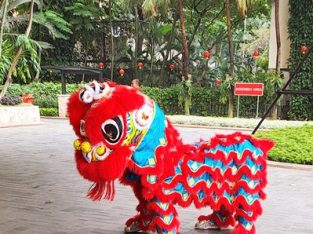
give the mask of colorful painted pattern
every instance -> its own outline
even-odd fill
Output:
[[[146,131],[144,139],[138,143],[138,147],[132,156],[132,160],[138,168],[156,168],[157,160],[155,151],[159,145],[165,145],[165,128],[166,120],[164,115],[158,105],[155,105],[155,109],[154,118],[152,123],[149,129],[145,130]],[[151,176],[153,177],[149,177],[149,181],[154,182],[155,177]],[[134,131],[139,131],[138,129]]]
[[[258,142],[250,136],[239,133],[227,136],[221,135],[212,138],[210,142],[199,142],[186,148],[183,144],[179,144],[174,148],[169,144],[157,144],[158,141],[163,138],[163,135],[155,135],[154,141],[156,149],[153,154],[142,154],[137,158],[136,163],[141,168],[154,165],[149,164],[149,159],[157,160],[161,160],[160,156],[165,152],[172,152],[173,161],[177,158],[178,160],[172,165],[167,165],[169,168],[173,166],[172,172],[167,174],[157,171],[153,173],[142,173],[145,171],[140,171],[141,177],[136,177],[136,181],[141,181],[145,188],[142,192],[149,191],[143,195],[149,197],[151,192],[150,209],[156,213],[151,217],[151,222],[150,226],[154,225],[158,233],[178,233],[179,221],[175,218],[176,211],[172,204],[178,204],[184,207],[188,206],[194,203],[197,208],[205,206],[209,206],[215,211],[207,216],[200,216],[198,220],[209,220],[213,223],[221,227],[226,227],[230,225],[236,225],[235,234],[237,230],[244,230],[254,234],[255,231],[253,222],[262,212],[260,200],[266,198],[263,189],[266,184],[266,163],[265,159],[267,150],[263,148],[262,144]],[[150,131],[154,126],[152,123]]]
[[[158,233],[171,234],[179,233],[179,225],[178,216],[174,206],[177,204],[184,207],[194,204],[198,208],[208,206],[212,208],[213,212],[206,216],[199,216],[198,221],[218,227],[236,226],[233,230],[234,234],[255,233],[254,222],[262,212],[260,200],[266,198],[263,190],[266,184],[266,154],[273,146],[273,142],[258,139],[239,133],[228,135],[218,135],[207,141],[198,142],[194,144],[183,144],[177,131],[166,118],[163,112],[153,101],[136,90],[132,88],[111,83],[99,84],[95,81],[72,94],[68,106],[70,121],[78,138],[74,145],[75,149],[75,157],[78,171],[85,179],[95,182],[87,194],[92,200],[113,199],[115,193],[114,182],[118,178],[122,183],[132,186],[135,195],[139,202],[137,209],[138,214],[126,222],[127,231],[154,231]],[[93,154],[97,160],[92,159]]]

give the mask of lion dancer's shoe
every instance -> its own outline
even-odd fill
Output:
[[[235,221],[231,213],[226,210],[227,209],[222,208],[221,210],[217,211],[213,211],[213,213],[207,216],[205,216],[203,215],[198,217],[198,221],[195,225],[195,228],[201,230],[217,230],[222,228],[226,228],[229,226],[234,226],[235,222]]]
[[[124,229],[124,232],[128,233],[132,233],[141,231],[140,224],[141,216],[139,215],[137,215],[127,220],[125,224],[126,225]]]
[[[214,211],[211,215],[205,216],[201,216],[198,218],[198,222],[195,224],[195,228],[201,230],[219,230],[222,228],[226,228],[229,226],[234,226],[235,224],[235,219],[225,211]],[[238,223],[234,229],[233,228],[232,234],[255,234],[255,227],[253,223],[248,221],[244,218],[240,216],[240,217],[236,218],[238,219]]]
[[[143,231],[144,232],[148,231],[148,229],[153,217],[153,213],[150,211],[146,209],[146,203],[142,203],[137,206],[137,211],[140,213],[127,220],[125,224],[124,232],[129,233],[139,232]]]

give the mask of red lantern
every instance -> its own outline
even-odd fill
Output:
[[[216,86],[220,86],[221,84],[221,80],[217,79],[216,78],[215,83]]]
[[[139,69],[142,69],[144,65],[142,62],[139,62],[137,66],[138,66]]]
[[[301,48],[301,52],[304,56],[308,51],[308,47],[304,45],[302,45]]]
[[[258,57],[260,54],[259,50],[257,49],[256,48],[253,52],[252,56],[254,57]]]
[[[103,62],[99,62],[98,64],[98,68],[101,69],[105,68],[104,67],[104,63]]]
[[[119,73],[122,77],[123,75],[124,77],[125,71],[124,69],[120,69],[119,72]]]
[[[209,51],[205,51],[203,54],[203,57],[208,60],[208,58],[209,60],[211,55]]]
[[[174,64],[170,64],[169,67],[171,71],[173,71],[175,67],[175,65]]]

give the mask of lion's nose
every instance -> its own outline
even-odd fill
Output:
[[[87,141],[85,141],[81,144],[80,148],[81,146],[81,150],[85,153],[87,153],[91,152],[92,148],[91,144]]]
[[[106,153],[106,148],[102,145],[98,147],[97,146],[96,153],[101,156],[102,155]]]
[[[73,144],[75,150],[82,151],[82,154],[85,159],[88,163],[90,163],[94,161],[102,161],[107,157],[109,156],[112,151],[111,149],[107,148],[101,143],[98,144],[94,146],[92,146],[90,142],[87,140],[76,139]]]

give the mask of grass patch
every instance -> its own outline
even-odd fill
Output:
[[[40,108],[40,115],[43,116],[58,116],[58,109],[56,108]]]
[[[275,129],[273,130],[260,132],[256,134],[256,137],[265,138],[270,139],[274,141],[276,145],[269,153],[268,158],[274,161],[294,163],[302,164],[313,165],[313,126],[311,125],[304,125],[306,126],[281,129]]]

